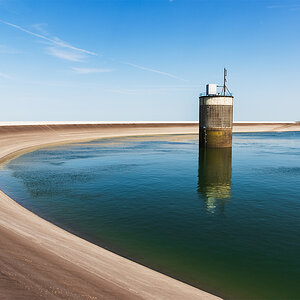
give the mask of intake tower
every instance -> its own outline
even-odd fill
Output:
[[[200,94],[199,101],[200,99],[199,112],[199,146],[203,148],[219,148],[232,147],[232,134],[233,112],[233,97],[226,85],[227,70],[224,68],[224,83],[221,87],[216,84],[206,84],[206,93]],[[218,88],[222,88],[221,92],[218,92]]]

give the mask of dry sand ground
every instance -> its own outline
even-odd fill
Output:
[[[25,209],[0,191],[0,299],[181,299],[220,299],[212,295],[128,260],[71,234],[44,220]],[[18,155],[44,146],[97,139],[107,137],[164,134],[174,134],[197,133],[199,127],[194,123],[179,123],[167,124],[162,124],[73,124],[13,125],[0,124],[0,161],[4,162]],[[243,124],[235,126],[234,131],[273,131],[300,130],[300,124]]]

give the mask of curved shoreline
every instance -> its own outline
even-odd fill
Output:
[[[136,299],[221,299],[217,297],[124,258],[84,240],[50,223],[27,210],[6,195],[0,189],[0,298],[9,299]],[[109,138],[127,136],[167,134],[189,134],[198,132],[198,123],[136,123],[134,124],[51,124],[29,125],[0,125],[0,162],[4,162],[16,156],[44,147],[69,143],[89,141],[102,138]],[[275,131],[280,128],[299,130],[299,124],[284,124],[272,123],[272,125],[259,125],[269,127],[270,131]],[[242,128],[250,130],[254,125],[259,132],[262,127],[252,124]]]
[[[217,297],[145,267],[90,243],[48,222],[24,208],[1,191],[0,193],[0,298],[15,299],[128,299],[218,299]],[[47,146],[112,137],[142,135],[195,133],[195,126],[133,126],[101,126],[95,127],[75,125],[70,128],[52,128],[48,125],[31,128],[18,127],[0,128],[0,158],[3,162],[17,155],[43,147]]]

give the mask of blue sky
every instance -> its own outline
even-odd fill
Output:
[[[300,1],[246,0],[193,0],[153,0],[149,1],[103,0],[0,0],[0,76],[1,108],[0,121],[54,120],[129,121],[198,121],[198,94],[205,90],[205,83],[222,83],[222,73],[225,66],[228,70],[228,85],[235,98],[234,119],[238,121],[289,120],[300,120],[300,94],[298,90],[300,83]]]

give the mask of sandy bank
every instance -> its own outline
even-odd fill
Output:
[[[19,205],[0,191],[0,299],[219,299],[212,295],[154,271],[105,250],[71,234],[40,218]],[[194,123],[165,123],[107,124],[93,123],[89,124],[59,123],[51,123],[38,124],[0,124],[0,161],[4,161],[21,154],[44,146],[97,139],[108,137],[161,134],[185,134],[198,132],[198,125]],[[300,123],[243,124],[235,124],[234,132],[261,131],[277,131],[300,130]]]
[[[279,132],[296,131],[300,131],[300,122],[235,122],[233,126],[233,132]]]

